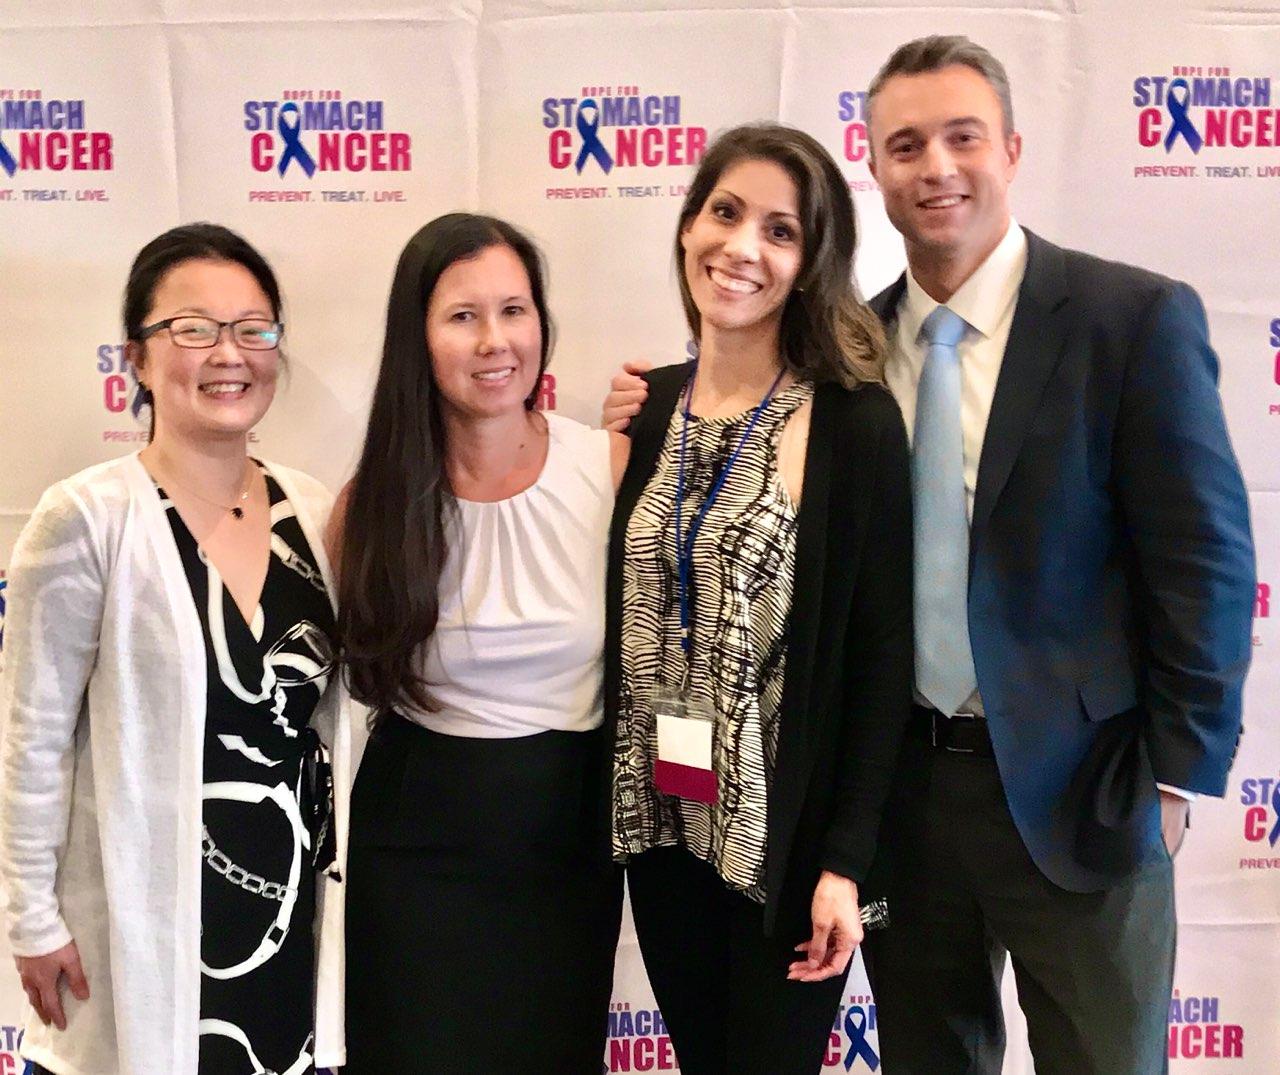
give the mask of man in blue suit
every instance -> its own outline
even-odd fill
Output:
[[[1222,796],[1238,738],[1256,584],[1247,500],[1223,418],[1203,307],[1192,288],[1153,273],[1062,249],[1017,225],[1008,198],[1021,153],[1005,70],[992,54],[962,37],[929,37],[898,48],[869,87],[872,164],[891,221],[904,237],[909,270],[872,303],[886,324],[891,348],[885,374],[912,435],[916,574],[916,705],[879,844],[892,926],[867,936],[865,951],[877,1001],[881,1052],[887,1075],[998,1075],[1006,1042],[998,983],[1011,955],[1038,1075],[1150,1075],[1168,1070],[1166,1037],[1175,941],[1172,864],[1195,795]],[[617,376],[603,416],[614,429],[624,426],[644,395],[644,381]]]
[[[872,164],[890,219],[905,239],[909,271],[872,302],[890,333],[887,378],[912,433],[916,530],[916,707],[882,844],[890,871],[892,928],[868,939],[868,963],[879,1007],[882,1055],[888,1075],[999,1073],[1005,1041],[998,986],[1007,954],[1011,955],[1038,1075],[1143,1075],[1167,1070],[1166,1025],[1175,953],[1172,863],[1195,794],[1222,796],[1240,730],[1242,686],[1250,654],[1255,572],[1246,496],[1224,423],[1203,307],[1188,285],[1058,247],[1018,227],[1007,194],[1021,155],[1004,68],[992,54],[962,37],[929,37],[899,47],[869,87]]]

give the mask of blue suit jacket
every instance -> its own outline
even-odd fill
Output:
[[[1061,248],[1028,233],[1028,259],[982,449],[970,537],[969,624],[976,671],[1002,781],[1014,820],[1032,857],[1048,878],[1069,891],[1096,891],[1163,855],[1156,782],[1221,796],[1240,733],[1242,688],[1250,656],[1255,567],[1245,488],[1227,433],[1216,385],[1218,368],[1200,299],[1185,283]],[[883,319],[892,321],[906,283],[903,278],[872,301]]]

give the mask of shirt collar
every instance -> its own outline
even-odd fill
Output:
[[[1027,254],[1026,234],[1013,219],[999,244],[952,296],[946,305],[986,338],[992,336],[1015,300],[1025,273]],[[908,267],[906,275],[906,289],[898,312],[908,339],[917,340],[923,321],[940,304],[926,293],[916,280]]]

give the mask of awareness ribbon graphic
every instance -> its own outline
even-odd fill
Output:
[[[844,1069],[849,1072],[858,1057],[864,1060],[871,1071],[877,1071],[880,1062],[878,1055],[866,1039],[868,1024],[867,1014],[861,1006],[850,1006],[846,1011],[844,1022],[844,1029],[849,1041],[849,1048],[844,1060]]]
[[[143,408],[151,401],[148,391],[140,382],[136,369],[129,362],[128,370],[134,385],[134,395],[130,408],[133,418],[138,419]]]
[[[3,646],[4,621],[5,613],[5,591],[7,584],[7,580],[0,578],[0,650]]]
[[[0,137],[0,165],[11,178],[17,170],[17,162]]]
[[[1276,822],[1268,837],[1270,845],[1274,847],[1280,840],[1280,781],[1277,782],[1273,790],[1271,805],[1276,818]],[[0,614],[2,614],[2,607],[0,607]]]
[[[278,172],[282,177],[289,163],[296,160],[310,178],[316,169],[315,161],[300,140],[300,118],[298,106],[291,101],[281,106],[278,119],[278,130],[285,142],[285,151],[279,161]],[[292,120],[291,124],[286,124],[286,115]]]
[[[1203,139],[1190,120],[1187,109],[1191,96],[1189,86],[1185,79],[1179,78],[1173,80],[1169,85],[1166,97],[1166,106],[1172,122],[1164,143],[1167,152],[1171,152],[1173,143],[1180,134],[1194,152],[1198,154],[1203,144]],[[1175,89],[1181,89],[1181,96],[1175,96]]]
[[[594,99],[586,98],[579,105],[576,118],[577,129],[583,141],[575,163],[576,172],[581,173],[589,157],[594,157],[606,174],[610,172],[613,165],[612,157],[599,138],[600,114],[598,104]],[[589,106],[593,113],[589,121],[584,113]]]

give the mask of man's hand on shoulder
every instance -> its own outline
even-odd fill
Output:
[[[601,423],[604,429],[620,433],[627,429],[631,419],[639,412],[648,396],[648,387],[641,375],[652,369],[652,363],[644,361],[630,361],[623,364],[622,368],[611,380],[609,393],[603,405]]]

